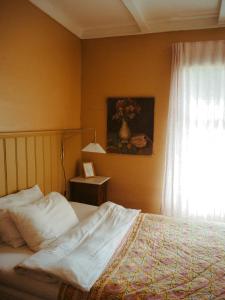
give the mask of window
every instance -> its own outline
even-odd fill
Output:
[[[215,220],[225,220],[225,53],[225,41],[218,41],[216,42],[205,42],[177,44],[174,48],[174,61],[172,77],[169,118],[168,123],[166,166],[164,188],[163,211],[166,215],[193,217],[200,217]]]

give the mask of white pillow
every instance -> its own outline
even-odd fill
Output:
[[[52,192],[40,200],[28,205],[9,209],[9,213],[17,228],[20,233],[32,251],[37,251],[46,247],[50,243],[77,224],[79,221],[73,209],[67,200],[60,194],[56,192]]]
[[[2,240],[3,241],[11,246],[16,248],[17,247],[21,246],[26,243],[25,242],[18,231],[15,225],[11,219],[9,213],[8,215],[7,209],[31,203],[36,200],[40,199],[44,196],[40,189],[38,185],[36,185],[33,187],[25,190],[21,190],[20,192],[8,195],[0,198],[0,236]]]
[[[22,246],[25,242],[21,236],[7,211],[8,210],[2,210],[4,211],[0,211],[0,234],[2,241],[15,248]]]

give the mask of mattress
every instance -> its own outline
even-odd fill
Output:
[[[52,283],[50,284],[35,280],[26,276],[19,275],[14,271],[14,267],[28,257],[34,253],[26,246],[20,247],[16,249],[1,243],[0,248],[0,300],[11,299],[17,299],[15,293],[18,295],[18,299],[40,299],[53,300],[57,299],[57,297],[61,283]],[[74,202],[70,202],[76,213],[80,221],[84,219],[94,212],[97,208],[97,207],[85,204]]]

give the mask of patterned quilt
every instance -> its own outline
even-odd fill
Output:
[[[127,239],[109,265],[106,270],[93,286],[89,294],[83,295],[84,299],[93,300],[115,300],[119,299],[128,300],[172,300],[185,299],[194,300],[198,299],[203,300],[207,300],[216,299],[225,300],[225,224],[221,223],[192,223],[156,215],[146,214],[140,214]],[[68,285],[63,284],[61,288],[59,299],[68,300],[72,300],[78,291]],[[83,299],[81,294],[77,299]]]

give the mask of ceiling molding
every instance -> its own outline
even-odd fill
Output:
[[[82,29],[70,18],[68,18],[68,15],[63,13],[63,11],[58,7],[49,1],[43,0],[29,0],[33,5],[37,7],[43,11],[49,16],[68,30],[73,33],[80,38],[81,38],[82,34]]]
[[[202,11],[201,14],[198,14],[194,13],[186,15],[184,14],[177,17],[173,17],[161,19],[161,20],[176,20],[180,21],[187,20],[198,20],[209,19],[216,18],[218,17],[218,13],[214,13],[207,11]],[[152,19],[154,22],[154,20],[158,20],[159,21],[160,19]]]
[[[225,0],[221,0],[221,3],[219,12],[218,23],[222,25],[222,24],[225,25]]]
[[[135,25],[128,24],[130,25],[115,26],[115,25],[104,27],[100,27],[90,28],[83,31],[81,37],[83,39],[99,38],[104,37],[127,36],[125,35],[135,35],[139,33],[140,33],[139,27],[138,26],[134,24]]]
[[[149,22],[149,25],[151,29],[151,33],[162,32],[176,31],[189,30],[193,30],[209,28],[215,28],[220,27],[217,22],[217,16],[213,16],[206,18],[207,17],[199,18],[195,17],[191,18],[187,17],[188,18],[179,18],[169,19],[154,21]]]
[[[203,14],[199,16],[195,15],[191,16],[185,16],[167,19],[168,18],[162,19],[156,19],[151,21],[147,21],[148,26],[149,30],[144,33],[156,33],[174,31],[190,30],[194,30],[208,28],[214,28],[223,27],[223,24],[218,24],[217,19],[218,18],[217,14],[211,14],[203,15]],[[137,26],[131,25],[127,25],[123,26],[118,26],[100,27],[92,28],[88,30],[83,31],[81,38],[83,39],[87,39],[105,37],[122,36],[144,34],[139,30],[138,30]]]
[[[121,1],[133,17],[141,32],[144,33],[149,31],[148,25],[143,15],[140,10],[139,10],[137,6],[133,1],[134,0],[121,0]]]
[[[181,28],[183,23],[184,27],[188,26],[187,25],[192,28],[193,27],[194,28],[197,26],[209,26],[213,25],[217,26],[217,21],[218,15],[215,13],[210,13],[206,12],[208,13],[203,13],[200,15],[192,14],[194,15],[184,15],[177,17],[166,18],[158,19],[152,19],[147,21],[150,28],[151,28],[151,32],[153,30],[150,26],[154,25],[154,27],[158,25],[162,25],[162,24],[166,27],[168,24],[168,27],[172,27],[176,28],[177,27]]]

